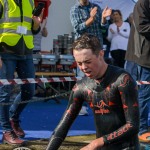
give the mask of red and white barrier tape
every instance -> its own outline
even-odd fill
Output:
[[[54,77],[50,78],[37,78],[33,79],[35,78],[20,79],[9,79],[11,80],[7,79],[0,79],[0,85],[11,85],[20,84],[35,83],[40,83],[55,82],[60,82],[75,81],[80,80],[83,78],[81,77]],[[150,81],[137,81],[135,82],[139,85],[149,85],[150,83]]]
[[[0,85],[11,85],[20,84],[35,83],[39,83],[54,82],[59,82],[74,81],[80,80],[83,78],[79,77],[54,77],[50,78],[37,78],[33,79],[35,78],[20,79],[9,79],[11,80],[7,79],[0,79]]]
[[[136,81],[138,85],[149,85],[150,83],[149,81]]]

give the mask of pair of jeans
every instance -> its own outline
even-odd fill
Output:
[[[148,85],[142,84],[144,85],[140,85],[139,88],[139,94],[138,98],[139,102],[140,120],[140,125],[139,134],[144,134],[142,133],[148,132],[148,120],[149,106],[148,106],[150,103],[149,104],[150,100],[150,85]],[[138,79],[141,81],[150,81],[150,68],[146,68],[138,65]]]
[[[10,98],[13,87],[13,85],[0,85],[0,120],[2,128],[4,131],[8,131],[12,129],[10,124],[9,119],[12,118],[17,121],[19,121],[19,116],[27,104],[28,103],[20,104],[16,103],[18,102],[25,101],[31,99],[34,94],[35,88],[35,84],[22,84],[20,88],[21,92],[17,95],[11,106],[7,105],[2,105],[2,103],[7,104],[10,102]],[[14,79],[14,74],[16,70],[18,77],[18,78],[22,79],[31,78],[35,78],[35,71],[34,67],[32,54],[31,54],[24,56],[18,56],[11,54],[1,54],[2,64],[2,68],[0,68],[0,79]]]
[[[126,61],[125,65],[125,69],[129,72],[135,81],[138,79],[138,73],[137,64],[132,61]]]

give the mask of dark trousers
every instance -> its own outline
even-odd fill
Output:
[[[125,61],[125,57],[126,51],[125,50],[117,49],[119,50],[115,50],[111,51],[111,55],[114,60],[114,65],[118,66],[119,67],[124,68]]]

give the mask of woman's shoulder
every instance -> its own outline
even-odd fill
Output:
[[[116,24],[115,23],[111,23],[109,26],[109,27],[113,28],[111,27],[116,27]]]
[[[124,21],[123,24],[123,25],[127,26],[131,26],[130,25],[129,23]]]

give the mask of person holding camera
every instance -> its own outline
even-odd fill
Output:
[[[1,0],[0,3],[0,57],[1,55],[0,62],[0,79],[14,79],[14,73],[16,72],[19,79],[34,78],[35,74],[32,54],[33,44],[33,34],[37,34],[40,30],[41,16],[36,16],[32,15],[35,6],[33,0],[8,0],[10,1]],[[19,139],[25,136],[24,132],[21,128],[19,123],[20,123],[19,117],[21,113],[27,104],[28,103],[21,103],[23,104],[17,103],[31,99],[34,94],[35,86],[34,84],[21,84],[21,90],[14,100],[12,105],[9,106],[8,104],[10,101],[10,97],[12,89],[12,85],[0,85],[0,120],[3,132],[2,142],[9,144],[18,146],[24,144],[24,140]]]
[[[47,22],[47,18],[43,19],[43,20],[41,24],[41,29],[39,33],[34,35],[33,36],[34,42],[33,40],[34,43],[33,54],[39,54],[41,51],[41,43],[42,37],[47,37],[48,35],[48,31],[46,26]]]

